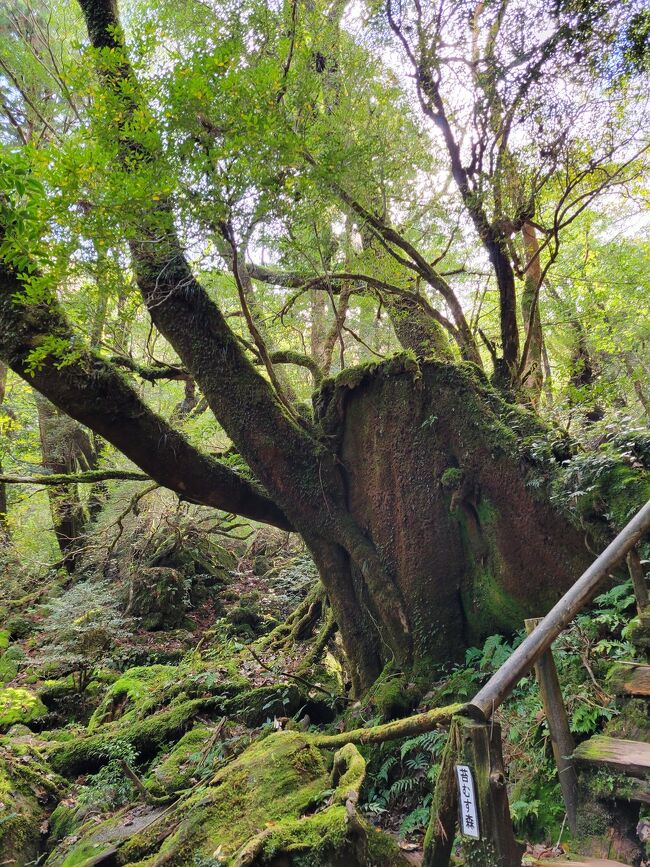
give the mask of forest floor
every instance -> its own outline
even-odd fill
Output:
[[[419,711],[466,700],[505,659],[521,636],[491,636],[482,647],[468,650],[465,663],[432,673],[426,685],[390,668],[360,702],[349,699],[344,658],[308,556],[286,534],[263,532],[247,540],[214,545],[208,561],[190,546],[142,570],[149,582],[146,611],[130,577],[108,583],[91,572],[74,581],[59,573],[30,575],[16,563],[7,563],[0,655],[0,851],[5,865],[147,864],[187,864],[196,867],[237,864],[420,864],[433,790],[446,737],[444,730],[360,749],[358,763],[348,754],[345,775],[355,792],[358,837],[353,838],[330,771],[333,755],[310,747],[311,735],[373,725]],[[533,677],[524,679],[500,712],[511,809],[518,837],[527,841],[528,859],[580,852],[639,865],[646,856],[638,836],[648,824],[648,810],[610,795],[619,782],[612,773],[584,772],[581,783],[586,799],[577,836],[568,832],[540,699]],[[604,730],[650,739],[644,702],[622,704],[608,689],[607,674],[612,661],[636,653],[625,632],[634,610],[630,586],[614,586],[557,641],[555,653],[572,729],[577,741]],[[310,761],[296,763],[293,749],[308,750]],[[287,733],[279,757],[273,733]],[[245,768],[255,791],[237,774]],[[230,812],[218,801],[226,790]],[[290,853],[291,861],[277,860],[280,852]],[[456,857],[462,859],[462,843],[456,841]]]

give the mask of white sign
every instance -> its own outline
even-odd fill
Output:
[[[458,785],[460,820],[460,828],[461,834],[467,837],[475,839],[480,839],[478,812],[474,783],[471,771],[469,767],[465,765],[455,765]]]

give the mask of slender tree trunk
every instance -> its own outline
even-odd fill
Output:
[[[345,321],[347,316],[352,289],[352,285],[346,283],[341,289],[335,307],[334,320],[329,330],[326,334],[322,347],[322,362],[321,366],[324,373],[328,374],[331,368],[333,356],[337,343],[339,343],[342,351],[345,344],[342,334]]]
[[[310,294],[310,348],[311,356],[321,368],[326,375],[330,371],[323,368],[324,349],[327,330],[328,306],[328,297],[325,291],[311,289]]]
[[[551,295],[562,307],[566,312],[569,319],[569,325],[574,334],[574,340],[571,352],[571,373],[569,379],[570,385],[578,391],[592,385],[596,378],[591,351],[586,330],[575,309],[563,299],[553,285],[547,283],[547,287]],[[596,403],[585,413],[586,422],[593,422],[601,420],[604,414],[602,407]],[[570,396],[570,401],[574,402]]]
[[[644,410],[646,417],[650,420],[650,399],[643,385],[642,379],[639,374],[639,361],[635,354],[630,351],[622,352],[623,362],[627,373],[631,381],[638,400]]]
[[[525,223],[521,230],[524,244],[526,267],[524,286],[521,301],[521,308],[528,348],[521,375],[521,387],[533,406],[538,406],[544,380],[542,356],[543,339],[539,303],[539,294],[542,277],[538,242],[535,228],[529,223]]]
[[[36,393],[42,457],[42,462],[45,469],[53,473],[72,473],[78,470],[80,450],[77,434],[78,427],[74,421],[59,411],[47,400]],[[86,519],[85,511],[76,486],[71,485],[51,486],[47,490],[54,530],[63,559],[63,563],[70,574],[74,571]]]

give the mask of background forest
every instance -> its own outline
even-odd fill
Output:
[[[522,640],[524,617],[542,616],[650,496],[650,321],[649,102],[650,12],[637,0],[458,0],[177,2],[4,0],[0,8],[0,782],[0,864],[344,865],[419,863],[446,734],[442,729],[331,755],[324,736],[467,700]],[[531,675],[500,710],[512,818],[532,857],[578,851],[640,865],[650,833],[646,806],[614,772],[584,771],[580,827],[568,828],[539,695]],[[554,645],[572,733],[578,741],[598,731],[648,741],[647,702],[618,697],[615,664],[647,656],[648,627],[623,570]],[[275,747],[276,730],[294,732]]]

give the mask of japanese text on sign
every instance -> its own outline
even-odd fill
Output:
[[[456,765],[456,771],[459,797],[460,829],[462,835],[475,839],[480,839],[479,822],[474,783],[470,768],[465,765]]]

